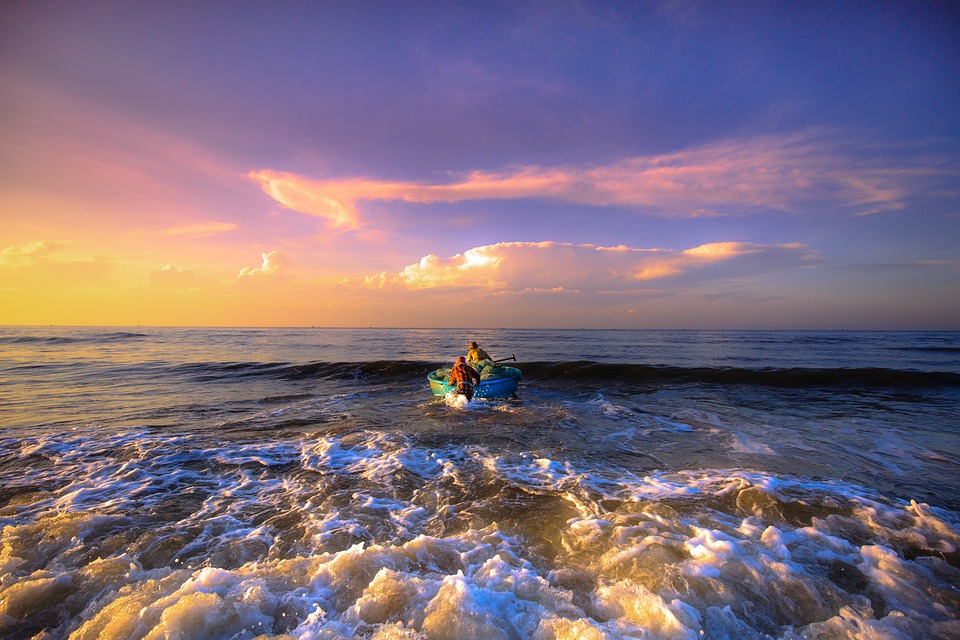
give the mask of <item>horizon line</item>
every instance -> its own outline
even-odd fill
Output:
[[[485,326],[463,327],[429,326],[349,325],[166,325],[136,324],[12,324],[0,323],[0,328],[85,328],[128,329],[132,328],[153,329],[198,329],[205,330],[228,329],[238,330],[291,329],[346,330],[364,329],[371,330],[425,330],[448,331],[536,331],[540,330],[559,331],[692,331],[769,332],[781,331],[788,332],[843,332],[847,331],[868,332],[960,332],[960,328],[858,328],[854,327],[814,328],[776,327],[761,328],[701,327],[679,327],[667,328],[645,327],[603,327],[519,326]]]

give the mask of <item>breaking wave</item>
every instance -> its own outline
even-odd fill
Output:
[[[767,368],[762,369],[659,366],[630,364],[608,364],[589,361],[571,362],[528,362],[515,364],[523,371],[524,379],[556,383],[568,382],[579,384],[620,383],[637,385],[694,384],[763,386],[800,389],[823,387],[929,388],[944,387],[960,388],[960,374],[950,372],[893,370],[880,368],[783,369]],[[425,376],[438,367],[438,363],[382,360],[384,361],[331,363],[317,362],[300,364],[282,363],[191,363],[170,367],[169,372],[204,380],[223,376],[262,377],[286,379],[323,378],[346,379],[406,379]]]

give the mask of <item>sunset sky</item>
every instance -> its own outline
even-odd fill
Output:
[[[390,2],[40,1],[0,4],[0,324],[473,327],[960,329],[960,15],[952,2]]]

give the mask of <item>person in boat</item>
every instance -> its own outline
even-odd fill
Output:
[[[480,382],[480,374],[471,366],[467,362],[465,356],[459,356],[451,371],[451,382],[456,385],[456,393],[463,395],[470,401],[474,394],[474,385]]]
[[[471,341],[469,344],[469,350],[465,360],[469,363],[473,363],[483,360],[491,360],[491,357],[484,350],[480,348],[477,342]]]

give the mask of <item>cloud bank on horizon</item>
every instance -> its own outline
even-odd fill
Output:
[[[960,328],[960,67],[960,17],[936,1],[884,7],[751,3],[733,8],[698,2],[590,3],[561,2],[406,8],[292,4],[266,14],[249,5],[165,3],[134,8],[123,3],[15,3],[0,10],[0,311],[0,322],[107,324],[445,325],[466,307],[476,323],[490,326]]]
[[[473,287],[498,291],[574,291],[632,293],[658,286],[658,281],[674,286],[683,281],[721,280],[737,275],[754,274],[815,264],[817,258],[806,248],[798,244],[773,246],[734,242],[714,243],[681,250],[645,249],[622,246],[608,247],[548,242],[513,242],[477,247],[446,259],[431,254],[393,274],[382,273],[364,278],[363,285],[374,288],[401,287],[414,290],[447,287]]]

